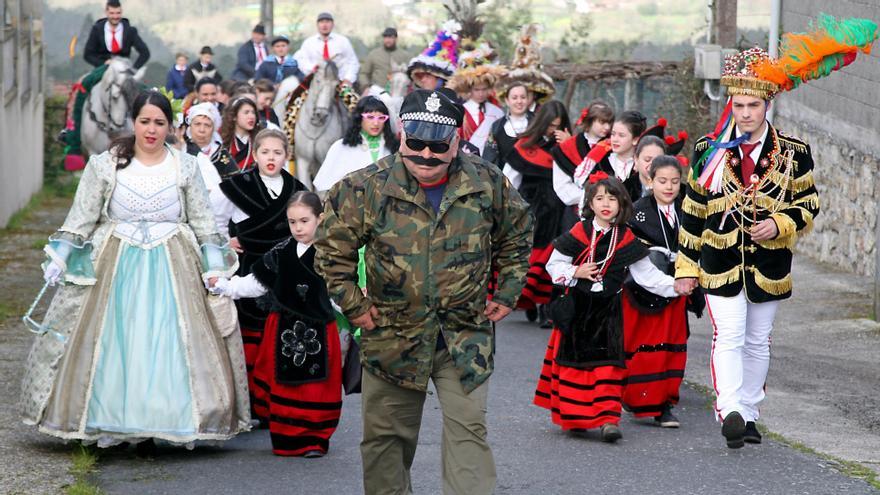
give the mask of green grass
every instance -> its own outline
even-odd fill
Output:
[[[848,477],[863,480],[875,488],[880,489],[880,480],[876,471],[860,463],[853,461],[847,461],[825,453],[820,452],[798,441],[788,439],[782,435],[768,430],[763,424],[757,423],[758,428],[762,435],[771,440],[803,453],[817,457],[823,460],[836,470]],[[713,409],[714,393],[711,388],[701,384],[685,380],[685,385],[703,394],[707,400],[706,405],[708,409]]]
[[[88,481],[88,476],[97,471],[98,456],[92,448],[80,446],[73,451],[71,458],[71,466],[68,471],[74,478],[75,482],[65,488],[65,495],[99,495],[104,493],[98,487]]]

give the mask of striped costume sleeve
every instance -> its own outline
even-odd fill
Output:
[[[779,232],[777,238],[785,238],[797,234],[804,234],[812,229],[814,217],[819,214],[820,206],[818,193],[813,178],[813,164],[810,147],[806,144],[806,152],[799,154],[789,189],[791,193],[791,201],[790,206],[770,216],[776,222]]]
[[[702,234],[707,215],[707,192],[697,183],[696,179],[690,178],[682,208],[682,213],[679,237],[679,248],[675,266],[675,278],[698,278],[700,273],[699,263],[702,244]]]

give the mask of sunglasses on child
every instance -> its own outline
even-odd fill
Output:
[[[446,142],[428,142],[413,138],[407,138],[405,142],[408,148],[414,151],[419,152],[427,147],[433,154],[442,154],[447,152],[450,147],[450,143]]]
[[[362,113],[361,115],[363,119],[370,121],[374,121],[383,122],[383,123],[389,119],[389,115],[370,113]]]

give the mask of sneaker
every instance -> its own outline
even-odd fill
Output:
[[[320,458],[324,456],[326,454],[322,451],[318,450],[312,450],[305,452],[303,455],[304,458]]]
[[[678,418],[671,412],[673,406],[666,404],[663,409],[660,416],[655,417],[654,420],[658,423],[660,427],[665,428],[680,428],[680,422]]]
[[[735,449],[742,448],[744,445],[744,435],[746,427],[744,420],[739,412],[734,411],[728,414],[723,421],[722,434],[726,439],[728,448]]]
[[[745,430],[743,438],[745,443],[758,444],[762,444],[762,437],[754,421],[750,421],[746,423]]]
[[[622,434],[618,426],[611,423],[607,423],[602,426],[600,432],[600,437],[603,442],[609,443],[613,443],[622,438]]]

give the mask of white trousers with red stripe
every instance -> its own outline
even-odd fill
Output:
[[[719,421],[734,411],[738,411],[746,421],[757,421],[759,414],[758,406],[765,396],[764,388],[770,360],[770,336],[779,302],[753,303],[748,301],[744,291],[733,297],[706,295],[708,312],[714,329],[710,370],[717,399],[715,408]]]

